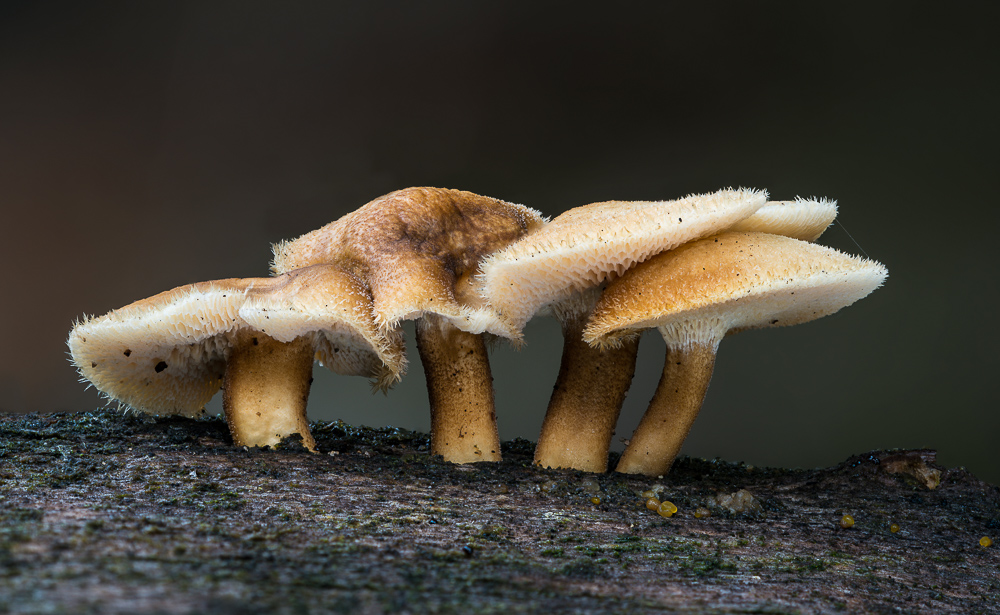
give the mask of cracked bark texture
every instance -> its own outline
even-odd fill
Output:
[[[297,440],[286,440],[274,450],[235,449],[221,419],[154,419],[104,410],[79,414],[0,415],[0,613],[493,613],[545,612],[814,613],[994,613],[1000,610],[1000,551],[979,545],[982,537],[1000,538],[1000,491],[962,470],[936,467],[933,451],[874,451],[822,470],[783,470],[681,457],[664,479],[543,469],[532,466],[533,444],[522,439],[503,444],[504,462],[453,465],[429,455],[429,436],[391,428],[356,428],[340,422],[311,424],[320,454],[308,454]],[[755,505],[734,511],[719,505],[716,496],[743,489],[753,494]],[[645,507],[648,493],[677,504],[678,513],[667,519]],[[848,513],[855,525],[844,530],[839,522]],[[711,512],[707,518],[693,515],[700,506]]]

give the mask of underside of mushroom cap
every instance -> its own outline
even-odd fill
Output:
[[[371,295],[364,283],[351,273],[330,265],[318,265],[296,270],[275,278],[273,287],[262,289],[250,288],[246,301],[239,309],[239,317],[250,326],[281,342],[289,342],[301,336],[311,336],[318,363],[337,374],[373,377],[377,388],[385,389],[401,379],[406,369],[405,348],[401,332],[397,329],[380,330],[373,317]]]
[[[317,263],[336,263],[350,270],[368,283],[372,294],[376,320],[383,329],[392,329],[400,320],[417,318],[426,313],[441,315],[461,330],[472,333],[488,332],[505,336],[510,334],[505,324],[487,306],[471,306],[456,295],[457,281],[477,272],[481,259],[541,226],[544,220],[538,212],[529,208],[464,191],[435,188],[410,188],[385,195],[332,223],[292,241],[276,245],[273,269],[277,274]]]
[[[881,285],[887,276],[887,269],[877,262],[848,255],[827,247],[781,236],[761,233],[725,233],[688,244],[650,259],[608,285],[584,332],[584,340],[597,347],[612,345],[647,328],[658,327],[669,343],[716,342],[729,331],[764,327],[793,325],[831,314],[866,296]]]
[[[543,228],[484,260],[480,278],[481,292],[513,329],[519,332],[530,318],[541,309],[574,293],[620,275],[626,270],[654,255],[700,237],[718,232],[751,215],[766,203],[766,192],[746,189],[731,189],[703,195],[693,195],[673,201],[645,202],[602,202],[572,209],[555,218]]]
[[[804,199],[798,196],[795,201],[769,201],[752,215],[738,222],[726,230],[734,232],[761,232],[775,234],[811,242],[817,240],[837,217],[837,201],[820,198]]]
[[[111,399],[152,414],[195,416],[221,387],[230,335],[242,325],[238,312],[251,281],[238,279],[227,279],[183,286],[134,303],[100,317],[88,318],[75,323],[67,341],[71,356],[82,377]]]

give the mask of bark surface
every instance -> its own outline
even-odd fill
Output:
[[[154,419],[104,409],[87,414],[0,415],[0,613],[578,613],[589,612],[674,613],[992,613],[1000,611],[1000,550],[979,545],[983,536],[1000,539],[1000,490],[961,470],[936,467],[932,451],[878,451],[855,456],[832,468],[795,471],[681,457],[665,479],[542,469],[532,465],[533,444],[522,439],[503,444],[504,462],[452,465],[430,455],[428,436],[391,428],[357,428],[338,422],[311,425],[321,455],[306,452],[299,441],[286,441],[273,450],[235,448],[221,419]],[[675,503],[679,511],[668,519],[645,507],[648,495]],[[844,515],[852,515],[854,527],[841,527]],[[725,497],[743,489],[754,497]]]

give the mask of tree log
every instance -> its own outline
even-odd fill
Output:
[[[102,409],[82,414],[0,415],[0,596],[5,612],[193,613],[651,612],[996,612],[1000,603],[1000,549],[979,544],[982,536],[1000,540],[1000,491],[963,470],[938,468],[932,451],[874,451],[822,470],[784,470],[681,457],[663,479],[542,469],[531,465],[534,444],[520,439],[503,444],[503,462],[459,466],[429,455],[429,436],[392,428],[366,429],[335,422],[311,424],[320,455],[310,454],[294,439],[269,450],[235,448],[221,419],[151,418]],[[648,496],[673,502],[679,511],[668,519],[645,507]],[[724,496],[741,490],[753,495],[737,506]]]

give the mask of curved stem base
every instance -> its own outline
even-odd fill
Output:
[[[667,474],[701,408],[714,368],[717,344],[701,344],[693,343],[680,348],[667,347],[664,370],[653,398],[616,467],[617,472],[658,476]]]

